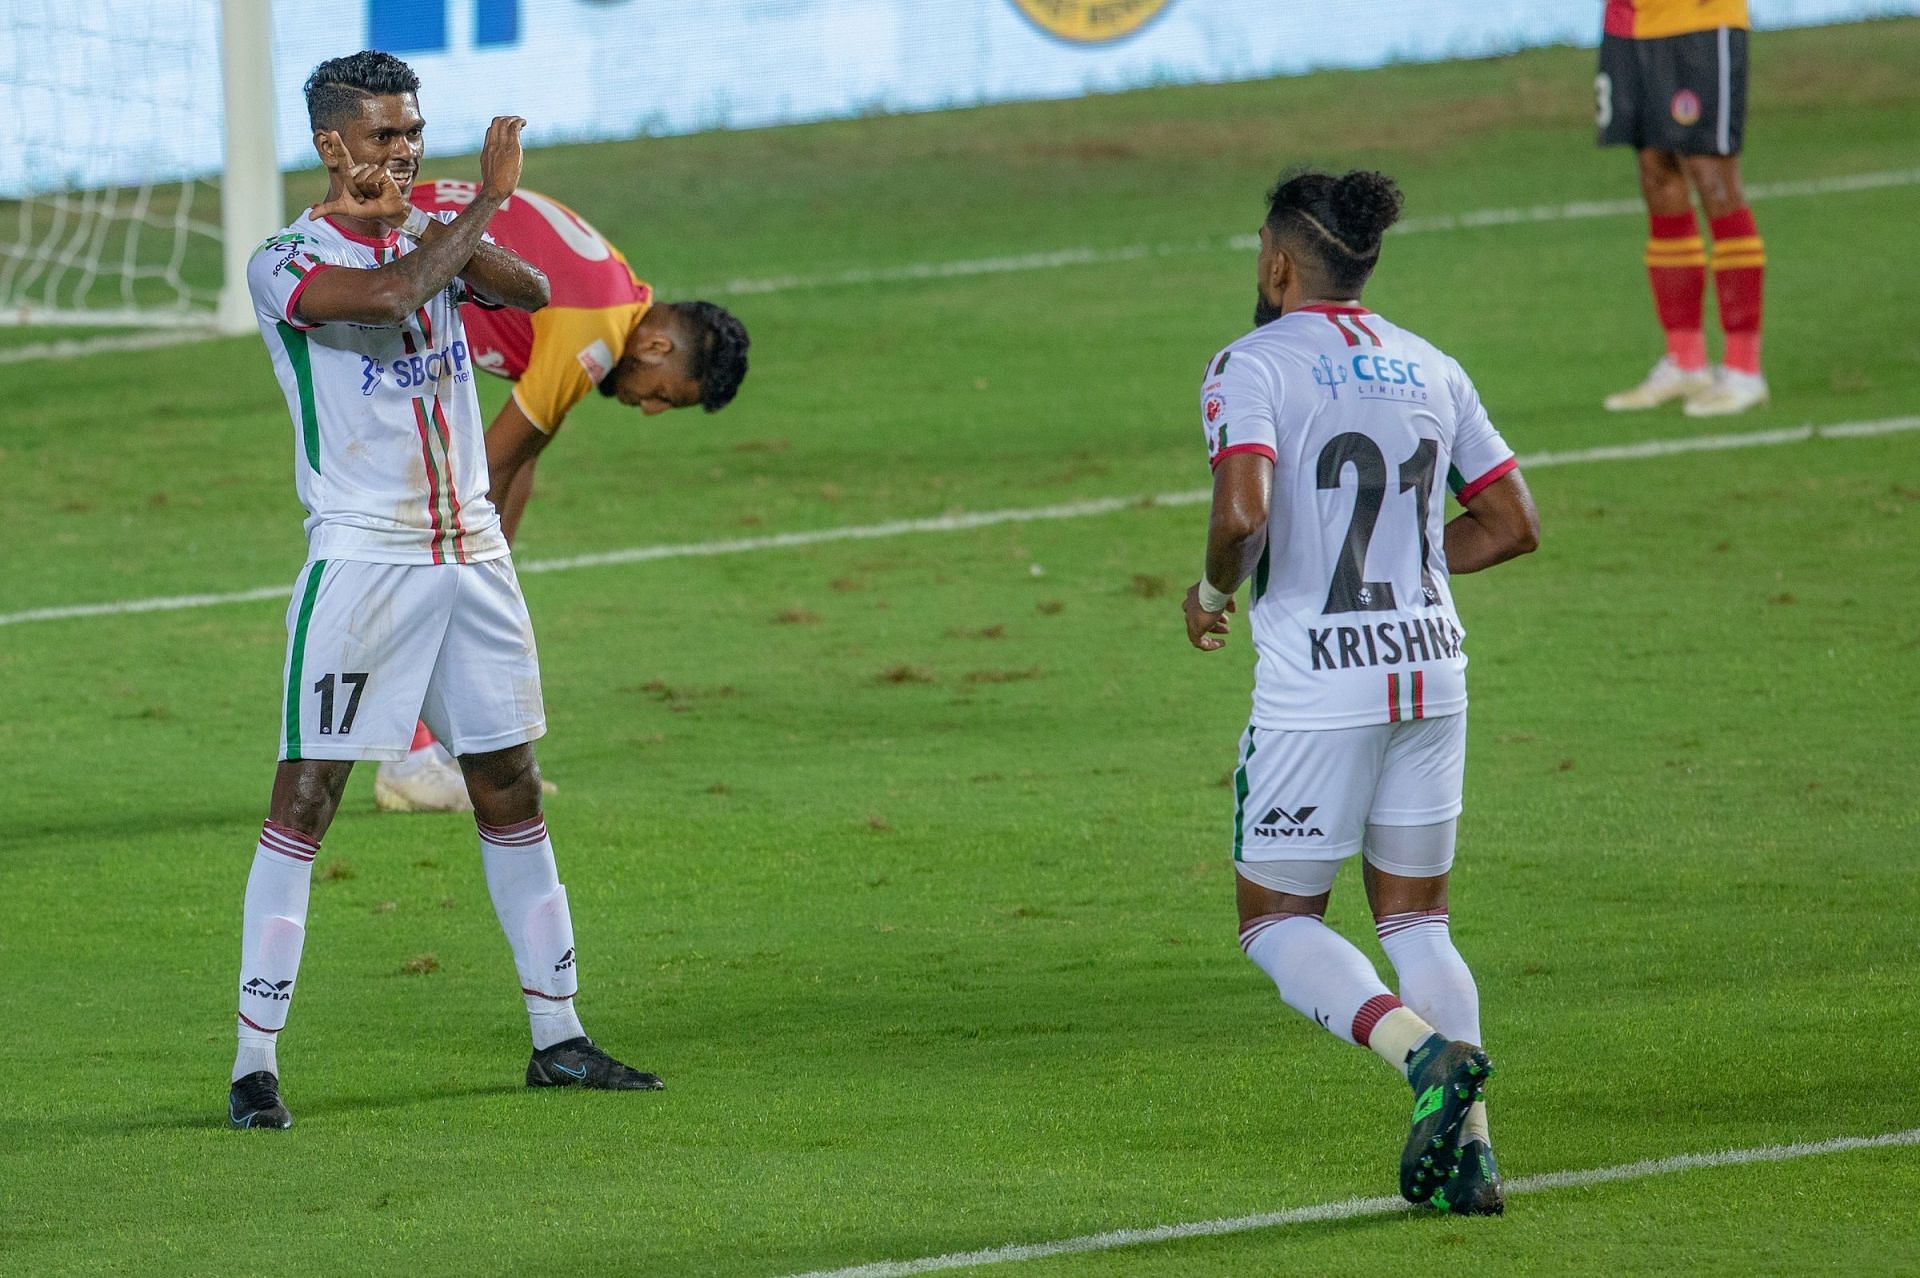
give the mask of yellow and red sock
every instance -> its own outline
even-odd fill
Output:
[[[1703,330],[1703,314],[1707,259],[1706,250],[1693,211],[1682,214],[1652,214],[1645,260],[1660,323],[1665,333],[1668,357],[1681,369],[1692,372],[1706,368],[1707,361]]]
[[[1749,209],[1742,208],[1709,222],[1713,238],[1713,268],[1721,322],[1726,341],[1724,362],[1729,369],[1754,375],[1760,372],[1759,352],[1762,321],[1765,257],[1763,243]]]

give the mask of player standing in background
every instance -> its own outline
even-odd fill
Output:
[[[1504,1204],[1481,1092],[1492,1066],[1482,1049],[1477,988],[1448,931],[1448,887],[1464,773],[1466,697],[1461,627],[1449,591],[1449,573],[1474,572],[1535,549],[1539,529],[1526,484],[1462,368],[1440,350],[1362,306],[1359,298],[1402,203],[1398,188],[1381,174],[1304,172],[1275,186],[1260,233],[1255,329],[1208,362],[1200,404],[1215,479],[1203,575],[1184,600],[1188,640],[1205,652],[1222,648],[1237,587],[1251,577],[1251,625],[1257,658],[1254,703],[1235,774],[1234,854],[1242,949],[1274,980],[1284,1001],[1345,1041],[1370,1048],[1406,1077],[1415,1093],[1412,1128],[1401,1158],[1400,1187],[1405,1198],[1459,1214],[1499,1214]],[[1364,849],[1364,881],[1380,941],[1400,980],[1400,998],[1389,992],[1364,954],[1322,922],[1340,862]],[[1443,524],[1444,478],[1465,512]]]
[[[522,188],[499,208],[488,226],[491,239],[544,271],[550,282],[552,302],[534,314],[512,308],[469,310],[464,317],[476,367],[515,382],[514,392],[486,431],[491,495],[510,543],[532,492],[535,462],[573,407],[594,390],[649,414],[698,405],[713,413],[733,400],[747,372],[748,334],[738,318],[710,302],[655,303],[651,288],[634,275],[625,257],[580,216],[554,199]],[[376,804],[388,811],[462,811],[471,806],[460,770],[423,724],[418,727],[406,759],[379,765],[375,786]],[[443,179],[414,186],[409,199],[431,215],[456,214],[472,203],[478,190],[472,182]]]
[[[309,558],[290,601],[279,766],[245,892],[237,1051],[229,1092],[229,1122],[238,1127],[290,1128],[292,1119],[280,1096],[276,1040],[285,1025],[304,942],[312,867],[355,760],[400,758],[423,714],[457,753],[470,790],[489,893],[513,952],[534,1039],[527,1085],[657,1089],[661,1081],[616,1062],[586,1037],[575,1012],[576,956],[568,908],[542,814],[538,769],[531,743],[546,731],[534,637],[487,482],[484,444],[460,304],[470,298],[533,311],[548,303],[548,281],[535,267],[484,240],[487,223],[519,182],[521,118],[496,117],[485,137],[477,195],[459,216],[430,217],[406,202],[424,148],[415,74],[395,57],[369,51],[321,63],[304,86],[314,143],[330,177],[325,200],[258,248],[247,269],[258,321],[295,427],[295,485],[308,515]]]
[[[1742,190],[1738,158],[1743,136],[1748,70],[1749,17],[1746,0],[1607,0],[1596,89],[1599,144],[1637,147],[1639,179],[1652,227],[1645,259],[1668,352],[1640,385],[1606,398],[1607,410],[1643,410],[1683,398],[1688,416],[1705,417],[1739,413],[1768,401],[1768,388],[1759,364],[1765,251]],[[1709,365],[1703,329],[1704,293],[1709,256],[1690,201],[1690,185],[1709,220],[1716,297],[1725,341],[1722,367],[1716,374]]]

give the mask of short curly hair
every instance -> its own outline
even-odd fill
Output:
[[[359,103],[367,98],[418,92],[419,78],[408,64],[390,54],[374,50],[363,50],[352,54],[327,60],[319,64],[305,82],[304,93],[310,126],[315,132],[342,127],[357,110]]]
[[[1306,247],[1321,263],[1330,286],[1344,294],[1356,297],[1377,265],[1385,232],[1399,219],[1404,196],[1391,178],[1374,171],[1353,171],[1340,176],[1313,170],[1286,173],[1270,191],[1266,225],[1276,236],[1291,237],[1294,243]]]
[[[687,301],[672,304],[672,308],[685,326],[689,341],[688,376],[699,383],[703,408],[710,413],[719,411],[734,399],[748,371],[749,336],[743,322],[724,308],[706,301]]]

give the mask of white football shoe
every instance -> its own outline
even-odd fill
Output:
[[[376,771],[374,793],[378,810],[390,812],[464,812],[473,810],[462,770],[443,746],[435,745],[412,752],[405,760],[381,763]]]
[[[1663,357],[1653,368],[1643,382],[1633,388],[1607,396],[1603,402],[1607,411],[1633,411],[1650,409],[1711,390],[1715,383],[1710,369],[1683,370],[1669,357]]]
[[[1734,415],[1768,403],[1770,397],[1767,383],[1763,375],[1722,368],[1710,388],[1688,396],[1684,411],[1687,416],[1698,418]]]

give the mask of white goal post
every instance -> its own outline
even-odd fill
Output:
[[[0,155],[0,326],[246,331],[254,327],[244,268],[252,247],[284,224],[282,185],[275,154],[271,0],[8,0],[0,9],[0,113],[9,116],[12,156]]]

